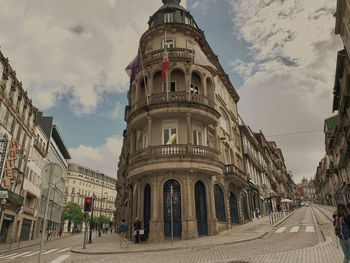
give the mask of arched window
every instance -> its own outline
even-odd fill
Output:
[[[214,187],[214,194],[215,204],[216,216],[219,221],[226,222],[226,217],[225,208],[224,197],[223,192],[221,188],[218,184],[215,184]]]

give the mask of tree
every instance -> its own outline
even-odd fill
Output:
[[[80,205],[77,204],[72,202],[70,202],[65,206],[63,208],[61,219],[61,221],[63,221],[67,220],[72,221],[73,220],[75,224],[76,225],[80,224],[84,219],[84,213],[83,213],[81,208]]]

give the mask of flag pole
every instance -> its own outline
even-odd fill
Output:
[[[166,89],[167,103],[169,100],[168,92],[169,94],[168,87],[168,70],[166,70],[165,75],[166,73],[165,78],[166,85]],[[166,31],[165,29],[165,34],[164,45],[166,45],[166,38],[167,40],[166,35]]]
[[[141,43],[139,44],[140,54],[140,60],[142,68],[143,79],[144,81],[146,96],[146,100],[148,106],[149,104],[149,100],[148,96],[147,85],[145,77],[144,67],[143,65],[142,56]]]

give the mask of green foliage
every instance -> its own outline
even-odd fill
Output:
[[[70,202],[65,206],[63,208],[61,219],[62,222],[66,220],[74,220],[74,221],[76,225],[81,223],[84,219],[84,213],[83,213],[81,208],[80,205],[77,204],[72,202]]]

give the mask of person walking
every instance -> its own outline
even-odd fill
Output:
[[[333,225],[335,229],[335,233],[336,235],[339,239],[340,245],[342,249],[344,254],[344,258],[343,263],[349,263],[350,261],[350,230],[348,226],[347,227],[347,222],[349,222],[350,218],[349,212],[346,206],[345,205],[341,203],[337,205],[337,210],[333,217],[334,218]]]
[[[128,225],[126,221],[124,220],[126,219],[122,219],[122,222],[119,227],[120,241],[120,247],[123,247],[123,243],[125,243],[125,246],[128,247],[128,242],[125,237],[126,237],[126,234],[128,230]]]
[[[135,244],[140,243],[140,236],[139,232],[141,228],[141,223],[138,219],[136,216],[134,226],[135,243]]]

